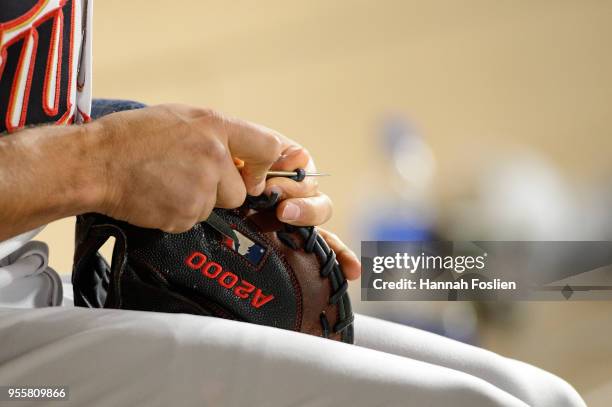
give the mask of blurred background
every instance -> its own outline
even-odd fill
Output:
[[[105,0],[94,3],[94,96],[125,98],[151,103],[179,102],[209,107],[277,129],[309,148],[321,170],[334,175],[321,180],[321,187],[335,202],[335,217],[325,226],[341,235],[357,253],[362,239],[612,240],[612,52],[612,2],[595,0],[352,1],[270,1],[248,2]],[[359,284],[354,284],[353,297],[358,311],[427,329],[529,362],[560,375],[574,385],[592,407],[612,405],[612,302],[482,304],[409,302],[359,303]],[[61,273],[70,273],[73,244],[73,218],[51,223],[38,237],[51,245],[51,265]]]

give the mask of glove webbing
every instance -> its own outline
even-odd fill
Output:
[[[330,279],[333,292],[330,297],[329,304],[338,304],[339,314],[339,318],[335,325],[331,328],[331,332],[336,333],[341,333],[342,341],[352,343],[353,341],[353,315],[349,298],[347,294],[348,284],[334,253],[329,247],[326,242],[318,233],[315,227],[299,227],[287,225],[286,232],[278,232],[277,235],[280,241],[295,250],[299,249],[298,244],[288,235],[292,232],[297,232],[304,240],[304,251],[308,253],[315,253],[323,265],[320,271],[321,277]],[[320,317],[324,338],[328,338],[330,334],[330,325],[325,312],[321,312]]]

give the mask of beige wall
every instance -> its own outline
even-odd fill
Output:
[[[551,159],[568,179],[589,182],[611,174],[612,55],[610,51],[612,1],[518,1],[307,1],[213,2],[207,1],[97,0],[95,9],[94,93],[99,97],[131,98],[151,103],[174,101],[209,106],[277,129],[307,145],[321,169],[334,175],[321,183],[336,203],[336,215],[328,226],[345,236],[353,219],[354,194],[363,175],[377,174],[380,161],[372,135],[379,117],[388,110],[404,112],[416,121],[432,147],[440,167],[435,183],[436,201],[444,212],[449,204],[469,193],[484,157],[513,145],[529,145]],[[487,332],[490,347],[533,361],[568,376],[584,390],[593,391],[610,379],[611,344],[593,341],[600,357],[590,352],[586,369],[596,375],[573,374],[573,359],[558,354],[576,351],[574,340],[588,340],[569,333],[574,323],[561,319],[570,309],[550,304],[533,308],[527,321],[558,321],[557,332],[568,340],[539,335],[536,327],[518,339]],[[40,236],[52,246],[51,264],[63,273],[71,270],[72,219],[51,223]],[[607,309],[599,305],[579,305],[571,309],[583,332],[609,322],[609,311],[584,322],[589,310]],[[558,353],[544,357],[542,352],[554,341]]]

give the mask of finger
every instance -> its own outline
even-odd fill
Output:
[[[220,169],[221,175],[217,186],[217,190],[215,207],[230,209],[239,207],[246,200],[246,185],[239,171],[236,167],[232,158],[228,154],[227,158],[223,163]]]
[[[265,127],[236,119],[226,119],[224,121],[224,126],[228,139],[228,145],[232,155],[238,158],[244,162],[244,166],[241,171],[248,194],[256,196],[264,192],[265,186],[266,174],[274,162],[276,162],[280,156],[282,151],[288,147],[282,140],[278,133]]]
[[[288,178],[280,177],[276,177],[268,180],[266,184],[265,194],[269,195],[276,192],[279,196],[279,200],[282,200],[292,198],[309,198],[318,195],[318,184],[315,182],[308,182],[305,180],[301,182],[297,182]]]
[[[215,181],[210,180],[211,184],[209,188],[203,189],[203,191],[207,191],[207,195],[204,200],[201,206],[201,210],[198,221],[203,221],[207,219],[217,203],[217,189],[219,184]]]
[[[271,166],[271,170],[291,171],[297,168],[303,168],[309,170],[315,170],[312,158],[306,149],[297,145],[292,145],[282,152],[282,153],[278,160]]]
[[[308,197],[313,196],[317,193],[318,187],[318,183],[315,177],[306,177],[302,182],[297,182],[288,178],[280,177],[275,177],[267,180],[266,184],[265,193],[269,195],[274,192],[278,194],[283,199],[294,197]],[[292,171],[298,168],[303,168],[309,171],[316,171],[314,164],[308,152],[304,148],[297,146],[291,146],[271,168],[272,170],[288,171]]]
[[[353,251],[344,244],[338,236],[324,229],[318,228],[319,233],[323,237],[330,247],[335,252],[338,261],[342,267],[345,277],[349,280],[355,280],[359,278],[361,274],[361,263]]]
[[[319,225],[329,220],[332,214],[332,203],[328,196],[324,194],[319,193],[313,197],[303,198],[290,198],[280,202],[276,210],[277,216],[281,221],[298,226],[314,226]]]
[[[170,224],[160,229],[165,232],[173,234],[177,234],[185,232],[191,229],[197,222],[196,220],[189,218],[185,218],[183,219],[177,220]]]

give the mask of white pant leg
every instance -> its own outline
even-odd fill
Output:
[[[456,341],[425,331],[366,316],[357,315],[355,323],[355,338],[358,345],[461,371],[480,378],[509,393],[531,406],[548,406],[563,407],[586,406],[583,400],[569,384],[555,375],[528,364],[501,356],[492,352]]]
[[[484,380],[462,372],[382,352],[283,330],[208,317],[127,311],[71,308],[47,308],[32,310],[0,310],[0,385],[69,385],[70,401],[60,405],[97,406],[310,406],[470,406],[527,406],[523,402]]]

